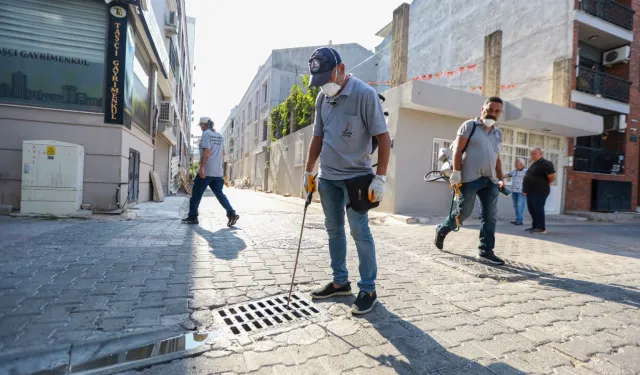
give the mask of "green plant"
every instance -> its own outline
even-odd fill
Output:
[[[320,89],[316,87],[308,88],[310,76],[306,75],[302,77],[302,87],[296,84],[291,89],[289,97],[283,102],[272,109],[270,116],[270,127],[272,142],[303,128],[310,125],[314,122],[316,97],[317,98]]]

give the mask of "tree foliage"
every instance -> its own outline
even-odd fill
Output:
[[[292,87],[288,98],[277,106],[272,109],[270,116],[270,127],[272,140],[276,140],[312,124],[314,122],[316,98],[319,92],[319,88],[315,87],[308,88],[310,76],[306,75],[302,77],[302,87],[296,84]]]

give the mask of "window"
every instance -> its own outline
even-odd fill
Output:
[[[253,109],[251,99],[248,103],[247,110],[247,122],[250,123],[252,119],[253,115],[252,113]]]
[[[268,132],[269,132],[268,120],[266,118],[263,122],[263,135],[262,139],[263,141],[267,141]]]
[[[254,117],[254,121],[258,121],[259,113],[259,90],[257,90],[255,96],[255,100]]]
[[[22,105],[36,106],[95,112],[102,112],[105,89],[105,64],[107,9],[102,1],[83,1],[80,7],[77,2],[57,2],[46,5],[23,1],[0,1],[0,44],[2,52],[0,56],[0,102]]]
[[[303,164],[303,157],[304,141],[302,140],[298,140],[295,144],[295,165],[296,167],[304,165]]]
[[[452,140],[448,140],[444,139],[434,138],[433,143],[432,162],[431,167],[431,171],[440,170],[442,164],[438,160],[440,148],[449,148],[454,141]]]
[[[150,92],[149,88],[150,76],[148,61],[141,50],[142,43],[138,40],[133,67],[132,105],[131,114],[133,122],[139,127],[151,135],[150,112]]]
[[[259,123],[256,122],[254,128],[254,142],[256,146],[258,144],[259,136]]]
[[[543,150],[544,158],[552,162],[557,169],[562,168],[559,164],[560,160],[560,154],[565,152],[565,145],[563,137],[551,136],[530,132],[501,127],[503,134],[503,143],[500,155],[502,162],[502,167],[504,174],[515,168],[515,161],[519,158],[523,159],[525,163],[525,167],[529,167],[531,163],[530,156],[530,151],[534,148],[538,147]],[[553,182],[553,186],[557,186],[557,180]],[[511,180],[507,180],[506,184],[511,184]]]
[[[265,81],[262,85],[262,95],[263,101],[262,99],[262,104],[267,104],[268,100],[268,81]]]

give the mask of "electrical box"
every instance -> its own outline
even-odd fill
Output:
[[[50,140],[28,140],[23,142],[21,201],[21,213],[62,216],[72,214],[79,210],[82,203],[83,191],[84,146]]]

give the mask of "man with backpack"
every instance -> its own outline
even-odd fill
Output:
[[[445,236],[457,227],[456,219],[461,224],[472,213],[476,197],[480,199],[481,211],[481,222],[479,251],[478,260],[497,265],[503,265],[504,261],[494,254],[496,224],[497,220],[497,204],[499,192],[504,186],[500,156],[500,152],[502,145],[502,131],[494,125],[503,112],[503,101],[498,97],[490,97],[484,103],[480,117],[466,122],[459,128],[454,145],[453,172],[449,180],[452,187],[460,187],[460,197],[457,206],[444,222],[436,227],[434,243],[439,250],[443,249]]]
[[[311,294],[312,298],[320,299],[352,294],[346,263],[345,211],[358,252],[360,280],[358,286],[360,291],[352,308],[353,314],[363,314],[371,311],[377,300],[375,289],[377,267],[374,241],[368,223],[368,210],[377,206],[384,196],[387,167],[390,153],[391,143],[384,114],[375,89],[347,73],[345,66],[336,50],[327,47],[317,49],[309,59],[310,86],[321,87],[321,93],[317,96],[314,130],[314,134],[309,150],[304,183],[307,193],[314,191],[318,188],[325,217],[325,223],[329,238],[329,248],[334,280]],[[372,166],[371,157],[373,138],[378,142],[378,165],[375,175]],[[320,159],[319,186],[312,172],[318,157]]]

